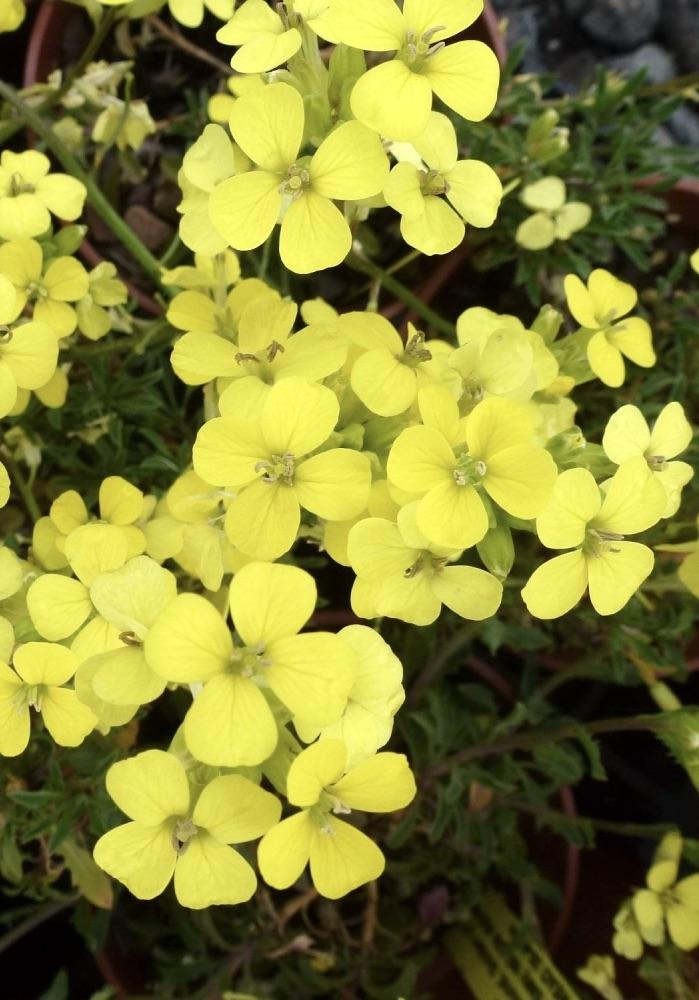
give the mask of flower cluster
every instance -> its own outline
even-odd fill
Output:
[[[182,720],[167,750],[146,750],[109,768],[106,789],[128,820],[97,840],[95,861],[141,899],[156,897],[173,878],[177,899],[190,908],[245,902],[258,885],[248,844],[258,840],[257,869],[268,886],[287,889],[307,867],[318,893],[334,899],[381,875],[385,858],[351,815],[403,810],[417,791],[405,756],[384,750],[403,699],[402,666],[377,629],[358,622],[331,633],[319,627],[317,582],[294,559],[309,544],[354,572],[351,606],[357,620],[389,617],[426,627],[446,608],[461,618],[479,622],[497,613],[514,560],[537,544],[562,552],[539,565],[520,592],[528,614],[547,620],[567,613],[587,594],[599,615],[615,614],[631,599],[653,568],[653,550],[628,538],[675,514],[692,467],[677,458],[689,445],[692,431],[679,403],[668,403],[651,428],[635,405],[614,412],[600,442],[587,442],[576,422],[575,386],[597,377],[607,386],[623,385],[627,361],[648,368],[655,362],[650,326],[635,314],[636,290],[604,269],[564,278],[570,320],[547,304],[530,324],[474,306],[459,315],[454,338],[434,339],[410,321],[403,335],[375,309],[340,312],[320,298],[298,303],[260,277],[246,276],[247,254],[277,237],[282,267],[300,275],[367,259],[361,228],[371,211],[393,209],[405,242],[424,255],[448,253],[462,242],[467,226],[492,226],[504,192],[495,168],[460,154],[453,118],[481,121],[494,108],[499,72],[496,57],[483,43],[457,38],[483,9],[480,0],[289,0],[273,6],[260,0],[205,0],[223,24],[216,37],[235,48],[228,90],[209,101],[209,123],[180,164],[180,237],[195,258],[161,274],[173,336],[172,369],[186,386],[202,387],[203,413],[190,461],[159,498],[116,475],[103,480],[93,512],[74,488],[60,494],[35,525],[26,560],[8,547],[0,549],[0,755],[17,756],[29,743],[33,708],[56,743],[71,747],[130,723],[158,699],[175,696]],[[72,256],[70,229],[53,236],[50,219],[77,220],[87,192],[77,180],[50,172],[46,156],[29,151],[0,159],[0,417],[21,412],[33,390],[48,407],[62,405],[67,383],[57,355],[77,329],[94,341],[106,335],[127,293],[109,262],[89,272]],[[547,178],[524,189],[521,200],[535,212],[518,230],[518,242],[533,249],[567,238],[590,221],[589,206],[567,201],[563,181]],[[629,911],[643,940],[657,939],[665,923],[685,943],[696,894],[691,879],[675,884],[679,853],[675,864]],[[93,138],[135,148],[152,127],[145,108],[127,123],[98,67],[68,99],[103,103]],[[566,140],[546,112],[527,139],[544,164]],[[173,16],[188,27],[203,21],[204,0],[168,0]],[[101,0],[132,18],[163,6],[162,0]],[[7,501],[9,478],[0,466],[0,505]]]

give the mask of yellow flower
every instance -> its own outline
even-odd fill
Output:
[[[230,585],[230,611],[239,642],[235,646],[225,620],[204,597],[181,593],[159,616],[145,638],[145,655],[149,664],[163,679],[177,683],[203,683],[185,717],[184,734],[188,749],[197,759],[214,766],[256,765],[270,757],[278,741],[278,724],[264,692],[268,689],[301,725],[322,727],[337,722],[344,710],[357,672],[357,657],[352,648],[336,635],[323,632],[298,634],[315,608],[317,592],[312,576],[293,566],[253,562],[238,572]]]
[[[566,186],[559,177],[546,177],[525,187],[521,194],[521,202],[535,212],[518,226],[515,236],[516,242],[526,249],[533,250],[545,249],[550,246],[557,240],[568,240],[576,232],[588,225],[592,215],[590,206],[578,201],[566,202]]]
[[[21,25],[25,18],[26,10],[24,0],[9,0],[0,11],[0,33],[14,31]]]
[[[141,705],[154,700],[164,691],[165,683],[161,676],[153,671],[144,652],[144,644],[149,630],[160,614],[176,598],[177,590],[175,576],[146,556],[137,556],[118,569],[97,575],[89,586],[90,601],[102,619],[117,629],[120,642],[119,648],[101,653],[96,657],[97,663],[88,660],[92,669],[92,689],[97,697],[109,704],[123,706]]]
[[[412,143],[425,165],[419,167],[407,161],[399,162],[392,170],[384,186],[383,193],[387,203],[401,214],[400,230],[405,242],[427,255],[448,253],[463,241],[466,223],[482,228],[490,227],[495,220],[502,195],[502,185],[493,168],[478,160],[459,160],[456,136],[453,125],[445,115],[432,111],[425,129]]]
[[[64,686],[73,676],[77,667],[77,658],[65,647],[51,643],[29,642],[18,647],[14,653],[14,671],[4,663],[0,663],[0,756],[16,756],[22,753],[28,744],[30,733],[30,707],[40,713],[45,725],[55,742],[64,746],[78,746],[94,727],[96,720],[92,712],[78,700],[74,690]]]
[[[490,396],[505,396],[523,403],[528,401],[536,391],[548,387],[558,373],[557,361],[539,334],[525,328],[515,316],[497,314],[481,307],[472,307],[462,312],[457,321],[457,335],[460,347],[450,356],[449,364],[461,377],[460,410],[466,414],[481,400]]]
[[[5,150],[0,154],[0,240],[11,240],[35,237],[47,231],[51,222],[51,213],[65,221],[74,221],[80,216],[87,193],[82,183],[65,174],[49,174],[50,162],[44,154],[31,150],[19,153]]]
[[[262,73],[281,65],[298,52],[302,44],[301,21],[323,35],[324,13],[329,5],[328,0],[296,0],[286,8],[273,9],[263,0],[246,0],[235,12],[229,22],[217,32],[216,38],[220,43],[239,47],[231,61],[232,68],[241,73]]]
[[[87,293],[89,286],[88,274],[82,264],[73,257],[63,256],[55,258],[46,265],[41,245],[33,239],[22,239],[8,242],[0,246],[0,271],[14,286],[16,297],[15,307],[21,312],[29,301],[33,302],[33,319],[49,327],[59,339],[73,334],[77,324],[77,314],[71,303],[75,303]]]
[[[361,617],[389,616],[418,625],[429,625],[438,618],[443,603],[461,617],[472,620],[482,620],[493,615],[498,609],[502,596],[502,585],[486,571],[469,566],[449,565],[459,558],[460,552],[432,544],[419,529],[417,522],[417,503],[411,503],[400,509],[396,524],[382,518],[367,518],[358,522],[349,532],[348,551],[352,567],[357,576],[352,592],[352,608]]]
[[[460,116],[471,121],[480,121],[493,111],[499,82],[499,65],[493,51],[480,41],[465,41],[444,45],[445,41],[472,24],[483,9],[483,0],[406,0],[402,9],[392,0],[335,0],[327,14],[326,25],[339,41],[356,48],[382,52],[396,52],[395,58],[372,68],[359,79],[351,94],[351,110],[359,120],[387,138],[410,141],[426,127],[432,106],[433,93]]]
[[[690,265],[695,272],[699,274],[699,247],[690,257]]]
[[[361,625],[349,625],[340,630],[339,637],[353,649],[357,656],[357,673],[348,697],[347,705],[339,720],[324,727],[307,726],[295,719],[295,727],[303,741],[309,743],[320,737],[324,738],[341,739],[346,747],[348,768],[372,755],[389,741],[393,727],[393,718],[403,702],[405,695],[402,683],[403,672],[401,663],[384,639],[372,628]]]
[[[246,161],[231,141],[225,130],[220,125],[207,125],[202,134],[185,154],[177,180],[184,196],[177,209],[182,216],[179,226],[179,233],[184,245],[197,253],[212,256],[226,250],[226,242],[217,230],[210,214],[211,195],[219,183],[246,168]]]
[[[136,151],[141,147],[148,136],[156,133],[156,125],[151,116],[146,102],[142,100],[132,100],[127,103],[116,97],[109,95],[103,99],[103,109],[94,122],[91,137],[95,143],[110,144],[115,143],[118,149],[123,150],[130,148]]]
[[[226,514],[226,531],[231,542],[244,553],[260,559],[276,559],[291,548],[296,538],[302,508],[326,520],[347,521],[364,510],[369,495],[371,472],[368,458],[359,452],[344,448],[335,448],[306,457],[325,442],[336,425],[339,409],[336,396],[327,388],[294,377],[281,379],[246,414],[239,411],[209,421],[199,430],[193,451],[194,469],[204,481],[236,491]]]
[[[263,77],[259,75],[234,75],[229,77],[226,82],[227,93],[217,93],[210,97],[207,106],[207,114],[212,121],[226,126],[236,100],[245,94],[261,88],[266,85]]]
[[[228,244],[238,250],[251,250],[266,241],[282,213],[279,250],[284,266],[297,273],[308,273],[337,265],[347,256],[352,240],[349,224],[334,201],[365,199],[379,193],[388,171],[388,161],[378,137],[358,121],[342,123],[324,140],[312,156],[300,156],[304,130],[304,103],[297,90],[285,83],[277,83],[241,97],[233,107],[229,124],[235,140],[258,168],[222,181],[210,196],[210,216],[218,232]]]
[[[588,470],[580,468],[567,470],[558,477],[551,501],[537,519],[537,534],[547,548],[574,550],[545,562],[535,571],[521,592],[530,614],[545,619],[560,617],[576,605],[588,588],[592,605],[600,615],[611,615],[622,609],[653,569],[654,553],[646,546],[625,540],[626,535],[640,533],[657,522],[665,508],[666,494],[642,458],[632,458],[621,465],[603,493]]]
[[[319,381],[339,369],[344,362],[347,352],[347,343],[334,332],[308,328],[291,334],[298,310],[294,302],[261,294],[243,308],[238,322],[237,346],[210,333],[189,332],[176,343],[171,360],[175,372],[186,384],[201,384],[218,377],[234,380],[219,398],[219,410],[222,415],[253,405],[282,377],[297,376],[312,381]]]
[[[106,784],[110,796],[131,821],[113,829],[98,839],[94,849],[94,859],[101,868],[125,885],[139,899],[151,899],[163,892],[174,875],[175,894],[180,904],[193,909],[202,909],[212,905],[241,903],[251,898],[258,884],[252,866],[231,845],[256,840],[277,822],[281,809],[278,799],[241,775],[222,775],[208,782],[195,800],[191,792],[185,768],[174,755],[158,750],[147,750],[128,760],[117,762],[107,771]]]
[[[693,475],[693,469],[687,462],[670,461],[688,447],[693,437],[693,432],[680,403],[673,402],[666,405],[660,413],[651,431],[645,418],[638,408],[630,404],[623,406],[613,414],[607,424],[602,442],[605,453],[613,463],[620,465],[632,458],[643,456],[653,474],[665,490],[667,501],[662,517],[667,518],[673,516],[679,508],[682,488],[689,482]]]
[[[556,466],[548,452],[532,443],[533,429],[522,406],[509,400],[493,397],[478,404],[462,424],[457,405],[445,390],[428,394],[423,390],[418,396],[423,424],[402,431],[391,448],[387,465],[388,480],[403,491],[421,497],[417,510],[417,524],[421,532],[435,545],[461,550],[479,542],[488,530],[489,516],[482,492],[503,509],[516,517],[527,519],[537,516],[548,500],[556,477]]]
[[[636,305],[638,295],[632,286],[619,280],[603,269],[594,269],[590,275],[586,287],[577,275],[567,275],[564,282],[565,293],[570,311],[581,327],[593,332],[586,349],[591,370],[607,385],[617,387],[623,384],[625,373],[624,356],[642,367],[653,367],[657,358],[653,350],[651,329],[647,322],[641,318],[627,315]]]
[[[409,323],[407,340],[405,344],[395,329],[387,322],[372,332],[372,342],[376,344],[359,356],[351,368],[351,386],[358,397],[372,412],[382,416],[392,416],[405,412],[415,401],[419,388],[440,380],[440,360],[433,357],[432,348],[441,346],[436,342],[426,341],[423,333]]]
[[[47,573],[38,577],[31,585],[27,593],[27,607],[35,628],[43,638],[55,641],[67,638],[80,630],[95,612],[89,589],[97,575],[121,568],[129,556],[126,535],[117,527],[110,524],[91,523],[74,528],[64,542],[66,562],[76,575],[76,579],[61,574]]]
[[[19,390],[36,390],[46,385],[56,370],[58,351],[58,341],[53,331],[42,322],[28,322],[0,332],[0,417],[7,416],[16,406]]]
[[[108,310],[112,307],[125,304],[128,299],[127,287],[117,276],[117,269],[112,263],[104,261],[99,264],[88,273],[88,290],[75,306],[80,333],[92,340],[97,340],[105,336],[112,328],[112,318]]]
[[[318,892],[328,898],[337,899],[363,884],[379,877],[385,864],[382,852],[365,834],[335,815],[348,813],[353,809],[383,813],[405,808],[415,796],[415,783],[404,754],[380,753],[363,761],[347,770],[345,744],[340,740],[324,739],[303,750],[291,765],[287,778],[287,796],[290,803],[303,809],[272,827],[265,835],[258,846],[258,861],[261,874],[268,884],[277,889],[288,888],[297,880],[309,862],[311,877]]]
[[[6,468],[4,464],[0,461],[0,508],[4,507],[8,503],[10,495],[10,479]]]

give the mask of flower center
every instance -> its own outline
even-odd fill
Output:
[[[407,32],[404,46],[399,53],[399,57],[413,70],[418,71],[432,55],[444,47],[444,42],[431,43],[435,34],[445,29],[446,25],[436,25],[419,35],[411,30]]]
[[[616,541],[623,541],[624,535],[598,529],[588,528],[585,537],[583,544],[583,551],[585,555],[598,558],[609,552],[615,553],[621,551],[609,543]]]
[[[20,173],[15,173],[11,175],[10,184],[10,197],[16,197],[23,193],[30,193],[35,191],[34,185],[33,185],[25,181],[25,180]]]
[[[287,485],[292,486],[294,477],[295,465],[295,456],[289,453],[285,453],[281,455],[272,455],[269,460],[262,460],[256,463],[255,467],[255,471],[261,474],[262,481],[269,483],[274,483],[281,480]]]
[[[417,331],[408,341],[404,350],[404,363],[414,365],[431,360],[432,356],[432,352],[424,347],[425,341],[425,334],[421,331]]]
[[[657,472],[665,471],[668,466],[668,462],[665,456],[659,455],[651,455],[645,457],[648,465],[652,471]]]
[[[197,835],[198,829],[190,818],[178,820],[174,827],[172,835],[172,845],[175,851],[179,856],[183,855],[186,851],[192,838]]]
[[[282,181],[279,187],[280,194],[285,197],[293,201],[302,196],[305,191],[310,187],[310,173],[307,167],[301,163],[295,163],[289,167],[286,177]]]
[[[421,171],[420,182],[422,193],[426,196],[438,196],[447,194],[449,190],[449,185],[443,174],[436,170],[430,170],[428,171]]]
[[[426,549],[420,555],[416,561],[403,572],[404,579],[413,579],[418,573],[423,572],[428,575],[432,576],[442,571],[449,561],[445,558],[439,558],[435,556]]]
[[[465,452],[458,457],[456,466],[453,471],[453,476],[454,480],[458,486],[477,486],[485,476],[487,471],[487,465],[481,460],[477,460],[473,458]]]
[[[230,670],[241,676],[250,678],[254,676],[259,672],[260,668],[270,665],[271,661],[264,658],[264,646],[261,642],[253,646],[235,647],[230,659]]]

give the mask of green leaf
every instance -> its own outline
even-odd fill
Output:
[[[113,905],[113,892],[110,879],[97,865],[90,854],[83,848],[78,846],[70,837],[63,841],[60,852],[71,875],[73,884],[82,894],[87,899],[96,906],[103,909],[111,909]]]

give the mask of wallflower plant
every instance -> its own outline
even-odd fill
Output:
[[[386,868],[370,814],[400,813],[384,829],[396,858],[409,837],[433,836],[411,806],[419,788],[405,755],[390,748],[395,718],[405,698],[402,658],[434,678],[425,635],[446,641],[453,624],[494,650],[531,631],[532,650],[551,643],[537,622],[566,616],[588,594],[594,613],[643,612],[658,539],[628,540],[653,529],[670,531],[689,481],[692,427],[679,400],[665,399],[653,423],[646,419],[644,393],[606,398],[600,433],[576,390],[594,378],[610,389],[624,385],[627,360],[647,370],[656,363],[653,334],[632,284],[577,257],[576,273],[541,272],[549,300],[537,316],[495,312],[469,287],[448,321],[392,275],[418,258],[449,254],[472,238],[474,276],[486,258],[487,232],[514,191],[532,213],[509,238],[532,252],[576,237],[593,217],[594,203],[568,202],[563,178],[511,173],[470,153],[478,135],[462,129],[489,116],[498,95],[499,61],[484,43],[458,37],[482,13],[482,0],[243,0],[168,0],[174,20],[191,29],[211,13],[236,76],[175,123],[181,157],[168,161],[168,198],[179,184],[179,230],[159,260],[100,197],[98,171],[63,174],[37,149],[0,154],[0,417],[3,421],[0,503],[8,527],[0,555],[0,756],[14,759],[38,746],[62,775],[63,746],[100,757],[110,800],[128,819],[112,827],[108,803],[75,830],[99,868],[143,901],[161,895],[172,880],[177,901],[189,910],[246,903],[262,882],[280,892],[296,884],[331,901],[377,880]],[[670,938],[680,950],[699,945],[698,875],[678,878],[682,841],[667,835],[642,888],[624,903],[615,921],[615,951],[631,957]],[[138,152],[146,136],[160,134],[144,101],[115,97],[120,64],[73,79],[53,99],[81,106],[98,92],[101,110],[83,131],[107,150]],[[518,703],[511,722],[492,727],[486,700],[474,698],[466,718],[433,726],[429,698],[404,742],[418,754],[453,725],[459,742],[479,732],[506,751],[525,720],[541,718],[544,701]],[[85,268],[76,257],[84,230],[55,224],[79,219],[88,196],[153,283],[147,295],[107,259]],[[51,477],[38,502],[16,456],[45,447],[38,426],[83,468]],[[538,173],[569,141],[546,110],[523,137]],[[461,822],[472,822],[479,790],[456,769],[452,786],[435,801],[439,824],[457,799]],[[126,406],[153,454],[132,466],[121,414]],[[162,0],[100,0],[116,16],[135,19],[162,9]],[[409,313],[378,309],[381,287],[399,289]],[[515,787],[515,768],[487,792],[486,811]],[[16,30],[25,13],[14,1],[0,16],[0,31]],[[613,964],[589,964],[586,981],[613,984]],[[142,362],[153,345],[168,351],[169,366]],[[123,392],[119,373],[130,363],[145,366]],[[15,518],[13,482],[33,522]],[[44,130],[46,148],[64,161],[63,143]],[[72,403],[92,416],[75,430]],[[670,540],[665,550],[691,553],[697,546]],[[413,251],[397,262],[388,257],[402,241]],[[133,345],[110,333],[113,327],[130,331]],[[169,421],[167,435],[155,433],[155,417]],[[437,777],[420,761],[425,788]],[[140,316],[144,298],[157,320]],[[343,565],[330,586],[326,569]]]

